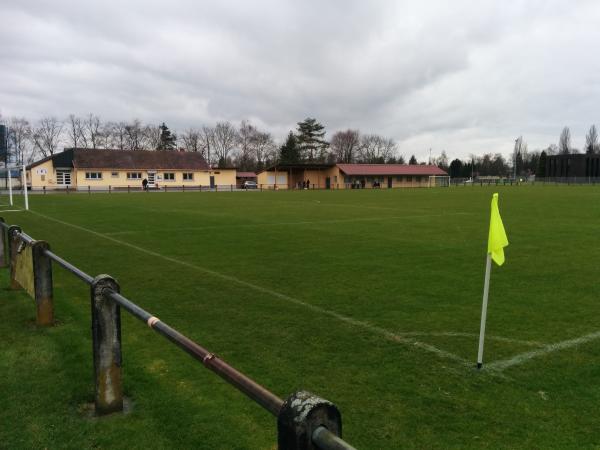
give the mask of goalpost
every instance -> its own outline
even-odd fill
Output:
[[[450,187],[450,176],[429,176],[429,187]]]
[[[26,173],[25,165],[18,167],[0,168],[0,212],[4,212],[24,210],[28,210],[29,206]]]

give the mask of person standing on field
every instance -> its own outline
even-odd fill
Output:
[[[147,189],[148,181],[145,177],[142,182],[143,190],[146,191]]]

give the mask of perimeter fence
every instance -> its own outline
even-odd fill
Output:
[[[233,367],[216,355],[165,323],[121,294],[118,282],[112,276],[104,274],[93,277],[51,251],[49,244],[45,241],[36,240],[24,232],[16,225],[8,225],[0,216],[0,267],[8,267],[10,271],[10,289],[23,289],[35,300],[36,312],[36,325],[41,326],[54,326],[53,264],[58,265],[90,287],[95,395],[94,394],[95,413],[99,416],[123,411],[122,365],[121,348],[121,308],[200,362],[277,418],[277,440],[279,449],[302,450],[314,449],[329,450],[354,449],[342,439],[342,424],[340,411],[334,404],[307,391],[297,391],[284,400]]]

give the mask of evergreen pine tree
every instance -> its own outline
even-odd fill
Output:
[[[417,165],[418,163],[417,159],[416,159],[415,155],[411,155],[411,157],[409,161],[409,164],[412,165]]]
[[[297,140],[293,133],[290,131],[286,141],[280,148],[280,164],[290,164],[299,163],[300,159],[299,149],[297,144]]]
[[[159,143],[158,150],[176,150],[176,136],[173,134],[171,132],[164,122],[160,125],[160,139]]]
[[[298,132],[297,141],[301,151],[305,154],[301,155],[309,161],[320,160],[326,160],[325,150],[329,147],[329,143],[324,139],[325,133],[324,126],[318,122],[313,118],[307,118],[303,121],[298,123]]]

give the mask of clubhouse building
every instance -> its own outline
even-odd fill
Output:
[[[274,166],[258,173],[258,184],[283,189],[307,188],[322,189],[382,188],[420,187],[428,187],[433,186],[431,177],[448,177],[447,173],[436,166],[430,165],[382,164],[308,164],[291,164]]]
[[[130,150],[89,149],[71,148],[38,161],[27,167],[27,180],[31,189],[82,189],[99,190],[141,188],[144,178],[149,189],[158,189],[171,186],[181,188],[186,186],[193,187],[203,186],[208,187],[236,185],[236,169],[212,169],[201,155],[195,152]]]
[[[447,179],[448,174],[437,166],[429,165],[385,164],[333,164],[303,163],[272,166],[258,173],[240,172],[233,168],[219,169],[210,167],[201,154],[194,152],[172,151],[123,150],[70,148],[33,163],[27,167],[27,183],[32,190],[105,190],[142,189],[144,179],[148,189],[218,188],[223,187],[229,188],[240,187],[244,181],[256,181],[259,189],[337,189],[431,187],[439,185],[432,179],[438,177]]]

